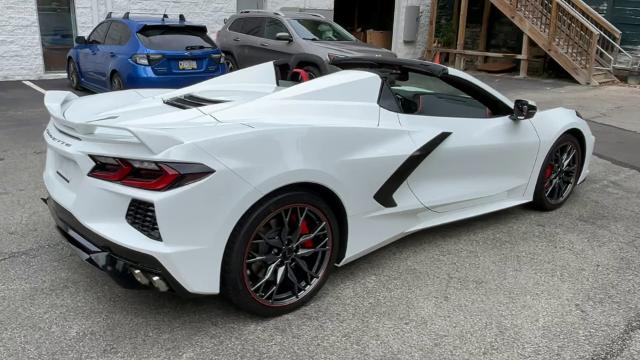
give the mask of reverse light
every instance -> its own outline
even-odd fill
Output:
[[[103,156],[91,155],[90,158],[94,161],[95,165],[87,175],[91,177],[106,181],[118,183],[122,185],[137,188],[154,191],[162,191],[179,187],[198,181],[215,172],[214,170],[202,164],[192,163],[162,162],[116,158]]]

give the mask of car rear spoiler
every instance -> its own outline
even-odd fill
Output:
[[[84,140],[114,143],[131,143],[133,140],[143,145],[156,155],[170,148],[184,143],[182,140],[170,135],[165,131],[143,128],[137,128],[129,126],[125,127],[111,124],[102,124],[90,121],[103,120],[101,119],[89,120],[86,122],[75,122],[67,120],[64,115],[65,111],[78,96],[68,91],[46,91],[44,99],[44,104],[58,130],[70,136]],[[111,136],[107,135],[103,136],[96,134],[97,130],[101,128],[104,129],[111,129],[121,133],[125,133],[129,136]]]

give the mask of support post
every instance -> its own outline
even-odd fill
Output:
[[[436,23],[437,17],[437,12],[438,0],[431,0],[430,7],[429,31],[427,35],[427,45],[426,49],[425,60],[431,61],[435,55],[434,48]]]
[[[491,0],[485,0],[484,5],[481,30],[479,42],[479,51],[483,52],[487,50],[487,40],[489,20],[491,5]],[[479,63],[484,63],[486,58],[482,55],[479,59]]]
[[[526,77],[528,72],[529,56],[529,38],[528,36],[525,32],[523,35],[522,50],[521,54],[523,58],[521,59],[520,64],[520,77]]]
[[[461,0],[460,5],[460,14],[458,24],[458,28],[457,43],[456,50],[464,50],[464,46],[466,29],[466,24],[468,5],[468,0]],[[462,69],[464,62],[464,56],[460,54],[456,54],[455,67],[458,69]]]
[[[555,42],[555,36],[557,27],[558,7],[558,0],[552,0],[552,6],[551,13],[549,21],[550,21],[548,35],[548,42],[547,46],[548,50],[552,50],[552,46]]]

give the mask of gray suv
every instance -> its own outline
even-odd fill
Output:
[[[223,27],[217,34],[216,43],[226,56],[226,61],[230,71],[269,61],[278,60],[288,61],[296,54],[312,54],[328,62],[336,58],[348,56],[368,56],[397,57],[393,52],[364,43],[358,40],[336,23],[325,19],[322,15],[306,13],[286,13],[257,10],[244,10],[228,19]],[[318,76],[321,65],[305,64],[304,69],[314,76]]]

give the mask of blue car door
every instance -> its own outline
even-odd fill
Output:
[[[102,61],[102,57],[100,53],[100,48],[103,44],[111,22],[107,21],[100,24],[94,29],[87,39],[87,45],[79,49],[79,67],[82,74],[83,80],[93,86],[97,86],[101,88],[105,88],[103,81],[105,80],[99,76],[100,70],[100,64]]]
[[[117,71],[122,76],[124,76],[123,69],[119,68],[119,65],[122,64],[122,60],[128,59],[130,55],[127,51],[127,47],[126,46],[131,38],[131,32],[128,26],[120,21],[113,20],[109,29],[103,45],[100,45],[102,55],[100,67],[101,71],[99,75],[103,80],[104,86],[109,89],[111,88],[111,82],[110,75],[112,70]]]

